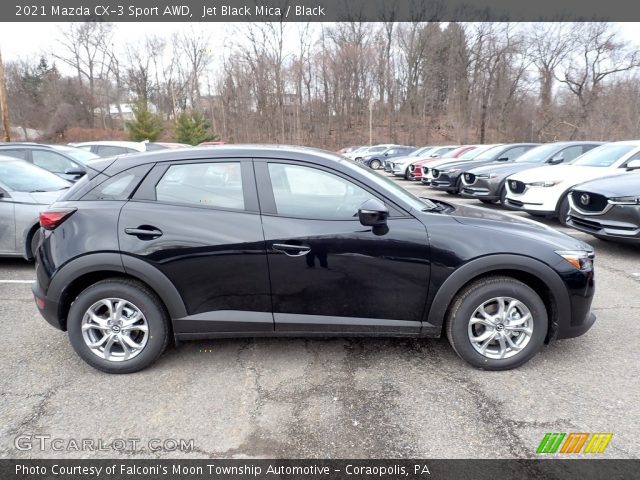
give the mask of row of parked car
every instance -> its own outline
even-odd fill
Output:
[[[507,209],[524,211],[533,216],[556,217],[560,223],[600,238],[631,242],[640,242],[640,141],[603,142],[589,141],[574,141],[543,144],[527,143],[455,146],[457,145],[416,147],[384,144],[371,147],[352,147],[340,153],[358,163],[412,181],[419,181],[430,188],[491,204],[499,204]]]
[[[115,141],[96,141],[62,145],[53,145],[23,142],[0,143],[0,256],[22,256],[28,259],[32,258],[39,239],[39,212],[58,198],[61,193],[86,174],[91,161],[106,157],[142,152],[184,147],[189,145],[173,143]]]

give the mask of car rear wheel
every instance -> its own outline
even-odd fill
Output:
[[[380,168],[381,164],[380,160],[374,159],[370,161],[370,168],[377,170]]]
[[[144,285],[128,279],[108,279],[97,283],[84,290],[74,301],[69,312],[67,326],[71,344],[80,357],[93,367],[108,373],[130,373],[138,371],[150,365],[160,356],[167,346],[169,338],[169,320],[162,304],[155,294]]]
[[[488,370],[506,370],[520,366],[532,358],[542,348],[548,327],[548,317],[544,303],[535,291],[523,283],[511,277],[496,276],[482,279],[472,283],[461,291],[454,300],[446,320],[446,334],[453,349],[461,358],[476,367]]]
[[[41,236],[41,232],[40,228],[39,228],[34,231],[34,232],[31,238],[30,243],[30,258],[34,259],[35,260],[36,253],[40,242]]]

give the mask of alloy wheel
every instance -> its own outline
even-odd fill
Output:
[[[83,340],[93,353],[99,357],[109,361],[118,362],[128,360],[135,357],[142,352],[146,345],[149,337],[149,328],[147,320],[141,310],[131,302],[118,298],[107,298],[98,301],[89,307],[83,317],[81,325]]]
[[[496,297],[482,303],[477,307],[469,320],[468,329],[468,336],[472,346],[480,354],[491,359],[506,359],[514,356],[524,349],[531,339],[533,331],[533,317],[528,307],[522,301],[509,297]]]

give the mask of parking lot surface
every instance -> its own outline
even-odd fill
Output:
[[[593,306],[598,319],[589,333],[575,339],[553,342],[523,367],[502,373],[474,370],[455,355],[445,339],[228,339],[185,343],[169,349],[151,368],[136,374],[118,376],[101,373],[88,366],[73,351],[65,334],[51,327],[39,316],[31,295],[32,265],[21,260],[0,259],[0,350],[3,356],[0,365],[0,456],[16,458],[146,457],[155,458],[277,457],[352,458],[531,458],[546,432],[613,432],[613,437],[602,458],[639,458],[640,446],[640,247],[605,242],[560,226],[554,220],[542,221],[595,246],[597,292]],[[482,206],[477,202],[435,192],[417,183],[399,182],[414,193],[454,202]],[[102,443],[100,451],[72,447],[84,439]],[[60,440],[54,450],[45,438],[43,447],[38,435]],[[181,439],[190,447],[175,449]]]

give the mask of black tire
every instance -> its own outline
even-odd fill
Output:
[[[144,285],[136,281],[123,278],[114,278],[101,281],[92,285],[80,293],[71,306],[67,321],[67,327],[70,341],[74,349],[81,358],[90,365],[97,369],[107,373],[132,373],[143,369],[155,362],[167,346],[170,338],[169,319],[164,307],[154,292]],[[85,342],[82,332],[82,320],[88,309],[97,302],[109,298],[119,298],[134,304],[144,315],[148,324],[147,343],[137,355],[127,360],[119,361],[110,361],[100,357],[93,352]]]
[[[33,232],[33,233],[30,240],[30,251],[28,256],[33,260],[35,260],[36,253],[40,242],[41,236],[41,232],[40,227]]]
[[[372,159],[374,160],[371,160],[369,165],[371,169],[376,170],[380,169],[381,164],[380,160],[376,159]]]
[[[544,343],[548,328],[548,316],[544,303],[535,291],[523,283],[511,277],[501,276],[478,279],[460,291],[454,299],[446,319],[445,328],[448,340],[455,352],[463,359],[475,367],[487,370],[505,370],[515,368],[525,363],[538,353]],[[516,299],[523,303],[530,311],[533,325],[531,337],[523,349],[507,359],[492,359],[482,354],[475,349],[469,337],[468,331],[470,320],[476,309],[485,302],[500,296]]]
[[[559,223],[563,226],[567,226],[567,217],[569,213],[570,207],[569,200],[567,195],[563,196],[558,205],[557,212],[557,216]]]
[[[497,203],[493,200],[485,199],[480,199],[481,202],[485,204],[492,204]]]
[[[506,186],[503,185],[500,191],[500,197],[499,202],[502,207],[508,208],[507,202],[506,198],[507,194]]]

